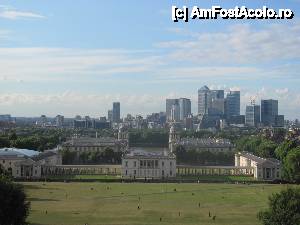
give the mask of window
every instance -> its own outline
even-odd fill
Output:
[[[37,170],[35,170],[35,176],[37,174]]]
[[[134,175],[136,175],[136,170],[134,170]]]
[[[134,161],[134,167],[136,167],[136,161]]]
[[[143,161],[141,159],[140,164],[141,168],[143,165]]]
[[[164,167],[164,161],[162,161],[162,167]]]
[[[125,166],[128,167],[128,161],[125,161]]]
[[[157,169],[158,165],[158,160],[155,160],[155,166]]]
[[[172,170],[170,170],[170,176],[172,176]]]
[[[164,170],[162,170],[162,176],[164,176]]]
[[[172,166],[172,161],[170,161],[170,166]]]
[[[127,169],[125,172],[126,176],[128,172],[127,173]]]

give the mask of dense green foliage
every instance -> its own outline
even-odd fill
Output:
[[[1,225],[22,225],[27,224],[26,221],[29,211],[30,203],[26,201],[26,196],[24,192],[23,187],[22,185],[13,183],[7,178],[1,174],[0,175],[0,219]]]
[[[12,130],[8,132],[1,135],[0,138],[0,147],[12,147],[28,149],[36,150],[41,151],[54,148],[60,143],[65,140],[69,135],[70,137],[70,132],[65,130],[49,129],[37,129],[31,128],[33,129],[19,130]]]
[[[169,135],[167,131],[163,130],[153,131],[145,130],[141,130],[143,131],[131,131],[129,134],[129,143],[131,147],[137,147],[141,146],[146,147],[167,147],[168,145],[168,139]]]
[[[298,141],[296,140],[286,140],[280,144],[277,148],[275,152],[278,159],[280,159],[283,164],[283,178],[288,181],[300,183],[300,146]]]
[[[296,225],[300,224],[300,189],[293,188],[289,188],[286,190],[284,190],[279,193],[273,194],[269,199],[269,210],[263,211],[258,214],[258,218],[262,221],[263,225]]]
[[[203,151],[191,150],[188,151],[183,148],[185,147],[180,146],[176,148],[175,152],[176,156],[177,164],[200,165],[219,165],[226,166],[226,165],[230,166],[234,165],[234,153],[232,152],[226,152],[228,153],[223,152],[219,152],[215,153],[207,151]]]
[[[274,142],[263,137],[259,136],[247,136],[240,139],[236,142],[236,150],[239,151],[245,151],[253,153],[258,156],[266,158],[274,157],[276,156],[275,151],[278,145]]]
[[[73,151],[67,150],[63,150],[62,152],[62,156],[63,164],[121,164],[121,162],[122,152],[116,152],[112,149],[111,148],[107,148],[103,151],[98,151],[100,150],[88,152],[80,152],[78,156],[77,154],[79,153]]]

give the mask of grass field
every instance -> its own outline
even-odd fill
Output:
[[[202,175],[200,176],[178,176],[175,178],[179,181],[183,181],[186,180],[198,182],[196,181],[200,180],[198,181],[219,182],[249,182],[255,182],[254,178],[251,176],[238,176],[222,175],[218,176],[214,175]],[[60,176],[56,175],[54,176],[48,176],[47,179],[49,179],[53,181],[58,181],[71,180],[75,181],[82,180],[82,181],[87,180],[103,181],[108,180],[116,180],[121,179],[121,175],[68,175],[62,175]],[[143,178],[139,179],[143,181]]]
[[[254,184],[249,185],[239,184],[170,184],[118,183],[39,183],[23,183],[29,199],[31,202],[31,211],[28,220],[31,224],[56,225],[77,225],[86,223],[90,225],[103,224],[125,225],[140,224],[144,225],[153,224],[167,224],[174,225],[195,224],[204,225],[208,224],[221,225],[253,225],[260,224],[256,217],[257,212],[267,206],[267,199],[270,194],[279,191],[286,185]],[[212,216],[216,216],[214,221]]]

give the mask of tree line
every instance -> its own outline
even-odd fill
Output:
[[[197,149],[188,150],[188,151],[182,146],[177,146],[175,150],[177,164],[201,165],[215,166],[219,165],[226,166],[233,166],[234,164],[234,152],[220,152],[200,151],[195,150]]]
[[[62,160],[63,164],[69,165],[76,164],[121,164],[122,152],[118,151],[114,151],[114,150],[108,147],[102,151],[96,150],[98,151],[85,151],[81,152],[71,151],[67,149],[65,149],[61,151],[62,155]]]
[[[281,161],[282,165],[283,179],[287,181],[300,183],[300,141],[296,139],[292,140],[288,140],[284,139],[276,142],[270,138],[259,135],[255,135],[253,136],[243,137],[237,141],[236,148],[237,151],[245,151],[250,152],[260,157],[267,158],[275,158]]]
[[[70,136],[70,132],[64,130],[38,129],[34,129],[29,131],[25,130],[20,131],[18,130],[11,130],[8,132],[0,135],[0,148],[8,147],[12,147],[26,149],[30,149],[39,151],[43,151],[49,149],[53,149],[59,144],[66,140],[67,137]]]

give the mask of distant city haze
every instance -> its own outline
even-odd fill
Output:
[[[45,115],[52,118],[59,114],[72,119],[77,115],[99,118],[108,115],[109,109],[116,119],[125,117],[129,113],[133,115],[145,115],[166,110],[166,99],[190,99],[190,101],[181,100],[182,108],[182,115],[187,115],[190,103],[192,115],[198,114],[198,90],[205,85],[212,90],[224,90],[226,96],[231,91],[233,99],[235,91],[240,91],[240,114],[245,114],[246,106],[253,100],[260,105],[262,99],[278,99],[278,111],[288,119],[299,118],[300,104],[300,63],[300,21],[299,17],[300,5],[298,0],[276,1],[268,1],[268,7],[276,9],[287,8],[292,9],[295,15],[292,20],[272,20],[258,21],[250,20],[230,21],[221,19],[208,21],[202,20],[174,23],[171,18],[171,7],[173,3],[169,1],[116,1],[79,0],[72,4],[67,0],[55,1],[16,1],[2,0],[0,7],[0,114],[10,114],[14,116],[38,117]],[[250,8],[262,8],[261,1],[248,1],[246,5],[244,1],[224,1],[221,6],[228,9],[240,4]],[[177,7],[197,5],[198,1],[176,1]],[[214,103],[214,109],[220,110],[223,101],[217,99]],[[203,8],[211,8],[211,1],[200,3]],[[120,102],[120,111],[117,104],[113,108],[112,102]],[[249,113],[256,112],[254,108],[248,108]],[[233,114],[238,109],[232,106]]]

